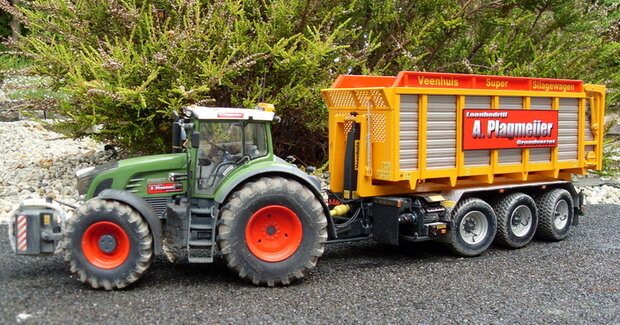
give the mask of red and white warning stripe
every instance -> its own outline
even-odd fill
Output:
[[[27,238],[27,217],[24,215],[20,215],[18,216],[17,217],[17,249],[19,251],[27,251],[28,247]]]

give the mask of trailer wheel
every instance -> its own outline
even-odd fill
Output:
[[[455,208],[452,215],[452,229],[444,240],[450,250],[456,254],[464,256],[474,256],[479,255],[489,247],[495,236],[497,228],[497,223],[496,216],[491,206],[482,200],[477,198],[469,198],[459,203]]]
[[[543,193],[537,200],[537,204],[539,212],[539,224],[537,232],[537,237],[552,241],[558,241],[562,240],[568,236],[573,217],[573,201],[569,192],[563,189],[553,189]]]
[[[304,277],[307,272],[315,266],[318,259],[323,253],[327,234],[327,221],[321,205],[312,192],[297,181],[280,177],[264,177],[256,181],[246,184],[233,194],[222,209],[218,231],[218,244],[229,268],[236,272],[241,278],[257,285],[287,285],[292,281]]]
[[[498,228],[495,240],[498,244],[512,248],[519,248],[528,244],[533,237],[536,230],[538,220],[537,215],[536,203],[531,197],[523,193],[516,192],[501,199],[493,206],[497,217]]]
[[[153,240],[146,221],[130,206],[114,201],[98,199],[92,199],[80,207],[74,217],[69,219],[67,225],[62,244],[64,248],[64,259],[69,263],[71,272],[77,275],[82,283],[88,283],[94,288],[101,288],[108,290],[123,288],[138,280],[150,265],[153,249]]]

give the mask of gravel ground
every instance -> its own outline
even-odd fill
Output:
[[[78,140],[69,139],[57,133],[47,130],[42,124],[32,121],[0,122],[0,151],[2,155],[0,162],[0,223],[6,220],[12,208],[21,201],[31,198],[43,198],[49,196],[71,203],[75,203],[79,197],[75,187],[75,171],[81,168],[107,162],[110,158],[112,152],[104,152],[102,144],[96,142],[89,138]]]
[[[535,241],[521,250],[508,250],[494,247],[478,258],[455,258],[435,243],[426,243],[397,248],[368,242],[329,245],[315,270],[300,283],[287,287],[271,288],[255,287],[240,281],[221,263],[206,265],[172,264],[163,258],[156,259],[150,269],[141,280],[126,290],[109,292],[93,290],[71,277],[61,257],[27,258],[12,256],[6,236],[6,226],[0,226],[0,324],[25,323],[161,324],[178,323],[244,323],[248,324],[277,323],[351,323],[530,324],[535,323],[558,324],[620,324],[620,227],[620,205],[595,205],[589,207],[586,215],[565,241],[554,243]]]

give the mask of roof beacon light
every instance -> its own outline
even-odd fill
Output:
[[[275,107],[273,104],[267,103],[258,103],[256,107],[254,108],[268,112],[273,112],[275,111]]]

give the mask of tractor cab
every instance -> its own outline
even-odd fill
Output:
[[[277,118],[273,111],[273,105],[267,104],[261,104],[255,109],[223,108],[192,106],[185,109],[184,114],[187,118],[182,122],[183,128],[175,128],[175,132],[191,132],[189,156],[191,174],[193,178],[193,194],[197,196],[212,196],[225,176],[238,167],[257,159],[270,157],[273,153],[270,132],[270,124]],[[174,138],[179,142],[183,140],[184,134]],[[181,147],[181,143],[175,143],[172,147]]]

